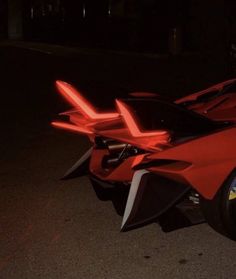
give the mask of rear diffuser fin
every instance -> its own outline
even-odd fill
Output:
[[[90,158],[92,153],[93,147],[92,147],[88,149],[79,159],[64,175],[62,178],[63,180],[70,179],[78,177],[85,175],[89,173],[89,166]]]
[[[189,185],[185,185],[160,176],[143,169],[135,172],[131,185],[126,207],[123,219],[121,230],[126,231],[149,224],[157,221],[157,218],[169,209],[173,207],[178,202],[183,198],[190,189]]]

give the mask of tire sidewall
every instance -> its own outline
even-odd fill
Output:
[[[200,202],[203,213],[207,222],[213,229],[227,237],[233,240],[236,240],[236,220],[235,216],[233,216],[229,199],[229,195],[233,179],[236,177],[236,169],[234,169],[227,178],[222,185],[212,200],[209,200],[202,197],[201,198]]]

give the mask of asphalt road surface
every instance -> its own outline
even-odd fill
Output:
[[[183,229],[166,234],[162,232],[157,224],[150,225],[131,232],[120,233],[121,217],[117,216],[110,202],[102,202],[97,199],[87,177],[63,182],[59,179],[65,172],[90,145],[85,137],[53,130],[48,123],[60,112],[67,108],[55,91],[53,83],[54,79],[63,79],[74,83],[96,99],[99,105],[104,106],[104,100],[117,94],[124,95],[128,92],[136,89],[156,91],[162,90],[169,97],[186,94],[188,90],[201,89],[197,79],[203,84],[211,82],[195,75],[193,70],[181,68],[177,78],[174,70],[168,74],[168,67],[161,67],[166,63],[163,58],[154,58],[90,52],[82,51],[74,52],[70,50],[27,47],[16,48],[3,45],[0,49],[1,134],[0,145],[0,279],[31,279],[38,278],[47,279],[110,278],[114,279],[177,278],[231,279],[235,278],[236,243],[219,235],[205,224]]]

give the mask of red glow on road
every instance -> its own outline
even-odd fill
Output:
[[[80,133],[87,134],[93,134],[93,132],[88,129],[84,127],[80,127],[72,124],[69,124],[64,122],[54,121],[56,122],[51,122],[52,126],[59,128],[68,130]]]
[[[104,119],[115,118],[119,117],[119,113],[97,113],[95,109],[78,91],[68,83],[61,81],[56,81],[56,85],[59,91],[67,100],[69,102],[76,108],[79,109],[82,114],[87,118],[95,120]]]
[[[159,136],[160,138],[160,142],[163,138],[163,142],[167,143],[167,138],[169,138],[169,135],[167,131],[162,131],[142,132],[138,126],[138,125],[134,117],[129,110],[127,105],[122,102],[118,100],[116,100],[116,103],[121,114],[129,130],[133,137],[152,137]]]

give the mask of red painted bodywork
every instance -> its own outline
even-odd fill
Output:
[[[233,128],[223,130],[216,133],[192,140],[183,144],[181,144],[167,150],[147,156],[147,159],[152,161],[162,159],[175,160],[180,162],[173,162],[173,164],[165,165],[158,167],[153,167],[147,170],[152,171],[175,180],[189,184],[205,197],[205,198],[212,199],[217,191],[224,181],[236,166],[236,148],[235,144],[236,140],[236,127],[231,127]]]
[[[221,120],[236,121],[236,92],[226,94],[210,100],[206,102],[204,101],[200,101],[195,104],[188,106],[188,109],[192,110],[214,120]],[[175,101],[176,104],[181,104],[188,101],[196,101],[198,97],[200,97],[214,91],[218,91],[222,90],[225,86],[229,85],[236,81],[236,79],[232,79],[227,81],[226,81],[213,86],[207,89],[193,94]]]
[[[72,105],[76,109],[66,113],[70,119],[70,123],[58,122],[52,122],[54,126],[89,135],[90,140],[94,142],[95,137],[100,137],[113,139],[119,142],[130,144],[143,150],[145,154],[140,154],[134,155],[121,162],[118,166],[108,169],[102,168],[102,161],[105,155],[109,154],[107,149],[94,149],[92,153],[90,164],[90,172],[94,175],[103,180],[114,182],[131,182],[134,173],[134,169],[143,164],[147,164],[147,170],[176,181],[190,185],[199,193],[207,199],[212,199],[224,181],[236,166],[236,128],[235,124],[236,118],[236,94],[232,93],[212,98],[207,101],[201,101],[197,102],[197,98],[215,90],[220,90],[235,81],[235,79],[215,85],[208,89],[177,100],[175,103],[179,105],[188,102],[187,108],[214,120],[232,121],[231,125],[209,134],[191,138],[183,141],[179,143],[172,141],[170,133],[164,130],[144,131],[137,122],[134,113],[130,107],[121,100],[116,100],[118,112],[98,113],[94,107],[78,92],[69,84],[59,81],[57,83],[57,87],[59,91]],[[144,97],[150,97],[154,94],[149,95],[145,92]],[[159,162],[158,166],[155,166],[155,162]],[[149,164],[153,162],[153,167]],[[189,101],[195,101],[194,104]]]

